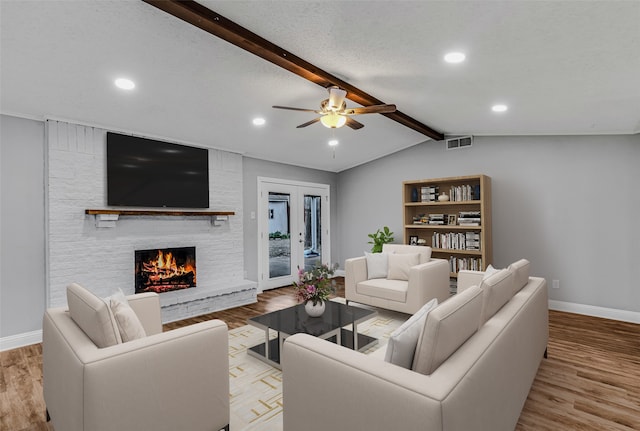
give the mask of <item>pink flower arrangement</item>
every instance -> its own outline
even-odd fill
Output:
[[[335,281],[331,278],[338,267],[337,263],[331,266],[324,264],[315,266],[311,271],[305,271],[302,269],[298,268],[298,276],[299,280],[292,285],[296,290],[296,294],[299,301],[303,302],[312,301],[315,306],[319,302],[328,300],[329,296],[335,292]]]

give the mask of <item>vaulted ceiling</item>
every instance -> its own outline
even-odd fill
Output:
[[[400,111],[446,135],[630,134],[640,132],[640,1],[272,1],[199,1],[201,4],[386,103],[395,103]],[[355,117],[366,126],[361,130],[323,128],[319,123],[298,130],[296,126],[314,118],[314,113],[271,109],[272,104],[317,109],[327,90],[141,1],[0,1],[0,112],[39,119],[54,118],[195,145],[228,150],[263,159],[337,172],[426,141],[430,138],[381,115],[372,114]],[[115,87],[112,82],[122,75],[135,81],[136,88],[128,93]],[[466,53],[466,60],[456,65],[443,62],[443,56],[452,50]],[[508,111],[495,114],[490,107],[498,102],[508,105]],[[254,117],[264,117],[266,124],[257,128],[251,123]],[[340,144],[332,150],[326,142],[336,138]],[[433,140],[428,145],[445,145]]]

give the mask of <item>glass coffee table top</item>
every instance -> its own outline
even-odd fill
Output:
[[[248,319],[248,324],[261,329],[265,330],[265,342],[259,344],[248,349],[247,353],[270,364],[275,367],[280,368],[280,350],[286,337],[298,333],[305,333],[334,342],[356,350],[364,350],[377,343],[378,339],[357,333],[357,324],[376,316],[377,311],[352,306],[332,301],[327,301],[325,311],[321,317],[312,317],[308,316],[302,304]],[[271,338],[271,330],[277,333],[275,338]],[[344,327],[352,326],[352,331]]]

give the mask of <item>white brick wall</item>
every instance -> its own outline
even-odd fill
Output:
[[[213,226],[209,217],[173,217],[167,216],[121,217],[114,228],[96,228],[94,216],[84,214],[85,209],[106,208],[106,130],[49,120],[47,124],[48,155],[47,220],[48,233],[47,252],[48,307],[66,306],[66,285],[75,281],[101,296],[108,296],[118,287],[128,294],[134,293],[134,250],[139,249],[196,246],[198,290],[199,296],[197,308],[208,312],[228,307],[229,302],[235,304],[234,293],[246,303],[255,301],[255,283],[243,280],[242,155],[209,149],[210,209],[235,212],[223,226]],[[185,310],[184,316],[193,315],[194,306],[174,307]],[[181,313],[172,310],[170,320],[182,319]],[[235,292],[228,291],[229,286],[238,286]]]

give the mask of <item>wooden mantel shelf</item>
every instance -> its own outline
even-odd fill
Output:
[[[96,227],[101,228],[107,228],[114,227],[120,216],[198,216],[211,217],[211,223],[215,226],[221,226],[228,221],[229,216],[235,215],[234,211],[196,211],[174,210],[131,210],[109,209],[85,209],[85,214],[95,216]]]
[[[160,216],[164,215],[167,216],[224,216],[235,215],[235,212],[231,211],[194,211],[172,210],[128,210],[106,209],[86,209],[84,213],[89,215],[108,214],[130,216],[153,216],[155,215]]]

